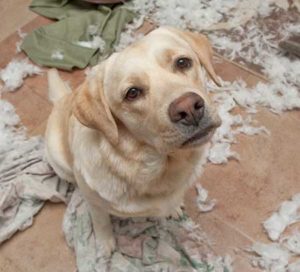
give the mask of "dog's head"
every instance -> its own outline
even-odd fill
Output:
[[[171,28],[160,28],[153,31],[142,39],[119,53],[114,54],[96,68],[94,72],[79,89],[75,98],[74,113],[78,120],[84,125],[101,131],[110,142],[117,144],[120,128],[126,129],[138,140],[154,147],[161,152],[169,152],[179,148],[189,147],[206,143],[214,131],[220,124],[220,120],[208,96],[202,81],[202,67],[204,67],[212,79],[218,84],[218,80],[211,63],[212,50],[207,39],[202,35],[189,32],[184,32]]]

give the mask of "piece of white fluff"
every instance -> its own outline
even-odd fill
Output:
[[[18,124],[20,120],[20,119],[16,113],[14,107],[9,103],[3,100],[0,100],[0,129],[3,129],[9,126],[12,127]],[[0,144],[4,142],[2,141],[0,141]],[[2,135],[0,132],[0,136]]]
[[[300,206],[300,193],[295,195],[294,195],[291,200],[285,201],[282,203],[277,212],[273,213],[267,220],[263,222],[263,226],[268,235],[269,238],[273,241],[274,241],[278,240],[280,236],[286,228],[288,226],[296,222],[300,221],[300,214],[298,210],[299,210]]]
[[[261,243],[256,243],[251,247],[251,251],[255,253],[258,256],[252,259],[252,265],[260,268],[270,272],[285,272],[289,262],[290,254],[288,251],[280,247],[280,245],[276,243],[267,244]]]
[[[116,52],[120,52],[121,51],[134,42],[138,40],[144,36],[144,34],[142,33],[137,34],[136,31],[139,27],[141,27],[144,22],[144,16],[140,16],[140,17],[135,18],[132,23],[127,24],[124,31],[121,33],[119,42],[118,43],[114,45],[114,49]]]
[[[0,78],[4,83],[5,84],[3,88],[4,91],[14,91],[18,89],[18,88],[22,86],[24,78],[28,76],[38,75],[42,73],[42,70],[37,66],[30,63],[29,63],[28,59],[23,59],[19,60],[17,59],[13,59],[5,68],[0,70]]]
[[[294,256],[300,257],[300,233],[298,232],[282,237],[282,234],[288,225],[300,221],[300,214],[298,210],[300,206],[300,193],[293,196],[291,200],[285,201],[282,203],[278,211],[273,214],[270,218],[266,220],[263,224],[268,236],[271,240],[276,241],[269,244],[256,243],[252,246],[252,250],[257,256],[252,258],[252,265],[264,269],[269,272],[300,272],[300,260],[292,263]]]
[[[27,33],[21,31],[23,30],[19,29],[18,28],[17,32],[20,39],[16,44],[16,51],[17,53],[21,52],[21,44],[22,44],[25,37],[26,37]]]
[[[287,0],[269,0],[263,1],[255,0],[251,1],[243,0],[232,0],[224,1],[212,0],[208,1],[204,0],[191,0],[187,1],[175,0],[170,1],[158,0],[133,0],[132,4],[135,11],[150,20],[154,21],[159,25],[169,25],[184,29],[193,29],[198,31],[223,29],[227,30],[244,24],[256,15],[259,14],[265,16],[269,15],[276,6],[283,7],[287,7],[288,3]],[[197,7],[197,11],[195,11],[195,7]]]
[[[271,80],[271,88],[273,93],[275,89],[277,92],[285,93],[289,96],[291,86],[292,87],[299,86],[300,82],[300,61],[297,59],[292,59],[285,56],[279,48],[276,36],[279,32],[281,39],[278,41],[286,39],[290,35],[299,33],[300,23],[290,23],[288,22],[281,25],[279,29],[276,29],[276,33],[269,31],[267,27],[261,26],[254,20],[253,20],[243,28],[236,28],[231,35],[223,35],[222,31],[213,33],[209,33],[209,37],[213,44],[214,48],[218,49],[228,58],[233,60],[239,58],[251,63],[261,66],[265,75]]]
[[[237,153],[231,150],[231,144],[229,143],[220,143],[216,142],[218,143],[214,143],[209,151],[208,159],[211,163],[216,164],[222,164],[227,163],[229,159],[233,158],[238,159],[239,157]]]
[[[136,0],[132,1],[134,9],[140,14],[151,20],[155,21],[160,25],[166,25],[173,26],[184,29],[189,28],[201,30],[218,28],[219,27],[218,23],[224,19],[225,15],[230,19],[228,23],[229,26],[237,26],[241,21],[244,22],[244,17],[251,18],[252,16],[246,13],[250,10],[255,9],[259,1],[247,1],[231,0],[225,1],[213,0],[207,1],[191,0],[187,1],[175,0],[170,1],[160,0]],[[196,6],[198,10],[194,10]],[[245,7],[247,4],[247,10]],[[253,11],[251,14],[255,14]]]
[[[293,254],[300,256],[300,233],[298,232],[297,232],[293,234],[288,236],[281,239],[280,238],[280,243],[286,248]]]
[[[105,48],[105,41],[97,34],[99,27],[98,25],[92,25],[89,25],[86,30],[89,35],[91,36],[91,40],[87,41],[79,41],[75,42],[75,44],[80,46],[83,47],[95,49],[100,49],[100,51],[103,51]]]
[[[297,261],[288,265],[287,272],[299,272],[300,270],[300,261]]]
[[[197,195],[196,202],[198,207],[201,212],[207,212],[212,211],[216,204],[216,200],[214,199],[209,199],[208,195],[208,191],[201,186],[201,184],[196,184],[195,187],[196,187]]]
[[[11,166],[5,162],[8,161],[11,165],[12,161],[8,157],[10,156],[3,156],[6,152],[11,151],[9,154],[15,159],[15,154],[14,154],[16,146],[17,146],[21,143],[23,144],[26,138],[25,129],[17,129],[15,126],[19,124],[20,120],[19,116],[15,112],[13,105],[4,100],[0,99],[0,159],[1,163],[0,165],[0,169]]]
[[[217,130],[212,139],[212,144],[208,154],[208,160],[213,163],[216,164],[226,163],[230,158],[239,159],[239,157],[237,153],[231,150],[231,144],[236,143],[236,135],[240,133],[248,135],[254,135],[262,133],[270,134],[264,126],[254,126],[255,122],[250,115],[244,117],[239,114],[232,114],[233,109],[239,106],[244,106],[247,112],[250,113],[256,112],[256,108],[248,106],[248,103],[237,103],[238,101],[244,101],[253,100],[253,92],[246,87],[246,83],[242,80],[236,81],[232,83],[221,80],[223,86],[220,88],[215,85],[210,81],[206,81],[207,87],[206,87],[212,94],[212,98],[217,107],[219,115],[222,120],[222,124]],[[236,93],[238,93],[239,97],[237,97]]]
[[[91,41],[80,41],[76,42],[76,44],[82,47],[90,48],[95,49],[100,49],[100,51],[103,51],[105,48],[105,41],[99,36],[93,36]]]
[[[300,108],[300,97],[296,87],[282,83],[265,83],[259,82],[256,86],[249,88],[242,79],[232,82],[222,81],[222,87],[218,87],[210,81],[206,80],[207,89],[211,92],[213,101],[217,106],[219,114],[222,120],[222,124],[220,128],[218,128],[212,139],[212,143],[208,158],[209,161],[216,164],[225,163],[231,158],[238,158],[238,154],[231,150],[231,144],[236,143],[236,135],[240,133],[250,135],[254,135],[262,133],[270,134],[268,130],[262,126],[255,126],[255,120],[250,116],[257,112],[257,107],[260,106],[267,108],[274,113],[279,114],[287,110],[291,110],[296,108]],[[232,112],[235,107],[243,107],[248,115],[244,117],[238,114],[233,114]]]
[[[270,0],[264,0],[266,1],[261,1],[261,3],[258,8],[258,13],[259,15],[264,17],[268,16],[272,13],[273,9],[274,8],[270,6],[270,5],[272,1]]]
[[[232,272],[234,271],[233,266],[233,260],[231,256],[230,255],[226,255],[223,257],[217,256],[219,257],[212,256],[208,256],[208,258],[207,262],[210,267],[213,267],[213,272],[223,272],[225,271]]]
[[[60,50],[54,50],[51,55],[51,58],[54,59],[58,60],[62,60],[64,59],[64,55],[62,51]]]

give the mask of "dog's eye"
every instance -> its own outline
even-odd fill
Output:
[[[137,99],[142,93],[143,92],[142,89],[135,87],[131,87],[127,92],[125,98],[130,101]]]
[[[179,70],[184,70],[190,68],[192,65],[192,60],[189,58],[185,57],[181,57],[177,59],[176,62],[176,68],[181,69]]]

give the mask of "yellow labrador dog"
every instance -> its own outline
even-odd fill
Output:
[[[46,134],[47,157],[51,165],[60,177],[70,182],[76,183],[89,205],[94,229],[97,239],[101,241],[103,252],[108,255],[116,247],[109,215],[127,217],[180,215],[184,193],[188,186],[196,180],[200,173],[205,150],[208,142],[215,130],[220,124],[220,120],[204,88],[201,75],[203,66],[212,79],[218,84],[218,80],[211,63],[212,51],[208,41],[203,35],[188,32],[184,32],[171,28],[158,28],[120,53],[116,53],[94,68],[83,84],[75,92],[71,92],[58,75],[56,70],[49,70],[49,95],[54,104],[48,123]]]

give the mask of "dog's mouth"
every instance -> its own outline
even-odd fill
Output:
[[[202,129],[189,138],[183,142],[182,147],[184,147],[204,144],[204,143],[208,142],[214,133],[216,129],[219,125],[211,125],[204,129]]]

